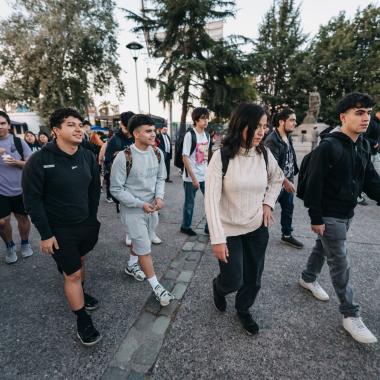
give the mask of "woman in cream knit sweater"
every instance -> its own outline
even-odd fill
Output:
[[[260,288],[268,237],[268,227],[273,221],[272,212],[281,188],[284,176],[271,152],[264,147],[262,140],[267,123],[267,116],[261,106],[250,103],[241,103],[232,114],[228,131],[221,150],[214,153],[207,171],[205,195],[205,208],[209,228],[213,254],[219,261],[220,273],[213,281],[214,302],[217,309],[222,312],[226,310],[226,295],[237,290],[235,305],[237,314],[243,326],[248,333],[253,334],[258,333],[259,327],[250,314],[249,309],[253,304]],[[224,177],[222,171],[222,156],[228,158],[228,166]]]

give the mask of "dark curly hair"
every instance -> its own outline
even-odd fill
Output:
[[[363,93],[355,92],[353,92],[348,94],[338,102],[336,107],[338,114],[344,113],[350,109],[355,108],[372,108],[375,104],[374,100],[373,99],[370,95]]]
[[[235,157],[241,147],[245,148],[247,153],[251,148],[251,143],[261,118],[266,114],[265,109],[256,104],[243,102],[239,104],[232,112],[226,137],[223,142],[223,149],[227,157],[231,159]],[[256,148],[259,153],[262,153],[265,148],[262,141]],[[243,130],[248,127],[245,146],[242,137]]]
[[[50,115],[49,122],[50,128],[53,129],[54,127],[59,128],[61,128],[61,126],[65,119],[71,116],[78,119],[83,123],[84,120],[80,113],[76,110],[72,108],[62,108],[56,110]]]

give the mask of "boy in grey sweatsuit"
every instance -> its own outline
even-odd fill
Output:
[[[111,183],[110,190],[112,194],[120,203],[121,219],[127,227],[132,243],[130,260],[124,271],[141,281],[146,277],[151,285],[157,299],[162,306],[167,306],[174,297],[159,283],[155,275],[151,253],[151,241],[158,222],[157,211],[164,206],[163,200],[166,175],[165,163],[162,152],[154,146],[156,133],[153,120],[145,115],[135,115],[129,120],[128,129],[135,139],[135,144],[131,145],[128,160],[131,167],[127,174],[127,154],[123,151],[118,153],[113,163],[110,178]]]

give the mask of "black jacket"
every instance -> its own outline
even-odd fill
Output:
[[[81,223],[88,219],[96,220],[100,194],[100,180],[98,166],[94,154],[80,146],[77,152],[73,155],[67,154],[59,149],[55,141],[53,140],[31,156],[24,167],[22,181],[24,201],[26,210],[30,215],[32,221],[41,235],[41,239],[45,240],[53,236],[52,227],[70,226]]]
[[[121,129],[116,133],[115,133],[107,143],[107,145],[104,160],[105,165],[110,165],[116,152],[124,150],[126,147],[131,145],[134,143],[134,139],[129,137],[125,136]]]
[[[372,200],[380,201],[380,178],[376,172],[370,159],[370,152],[369,145],[361,135],[355,144],[346,134],[339,131],[333,131],[327,135],[333,137],[323,141],[315,148],[310,159],[308,179],[307,185],[305,189],[304,202],[305,206],[309,209],[309,213],[311,220],[311,224],[318,225],[323,224],[322,217],[351,218],[354,214],[354,209],[357,204],[357,199],[363,190]],[[341,145],[339,148],[337,144]]]
[[[367,130],[364,134],[364,137],[369,141],[371,148],[371,154],[375,155],[379,152],[380,136],[380,121],[375,115],[373,116],[372,116]],[[375,146],[378,145],[377,149]]]
[[[170,147],[170,151],[168,155],[165,150],[165,145],[163,136],[160,132],[158,135],[157,133],[157,137],[158,143],[159,141],[158,148],[159,148],[163,151],[165,155],[165,159],[172,159],[172,146],[170,136],[166,134],[167,137],[169,141]]]
[[[284,140],[281,137],[278,132],[277,128],[274,128],[272,132],[268,134],[268,135],[265,139],[264,143],[271,151],[271,152],[277,161],[280,168],[284,170],[286,162],[286,157],[288,146]],[[299,170],[297,163],[297,159],[295,151],[293,145],[291,135],[288,136],[289,145],[293,155],[294,159],[294,176],[298,174]]]

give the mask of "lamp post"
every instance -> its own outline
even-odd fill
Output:
[[[131,50],[133,59],[134,59],[135,65],[136,84],[137,92],[138,110],[140,114],[141,112],[140,103],[139,90],[139,86],[137,70],[137,61],[139,53],[139,52],[143,47],[140,43],[136,42],[130,42],[132,43],[128,43],[126,46],[127,49]]]

